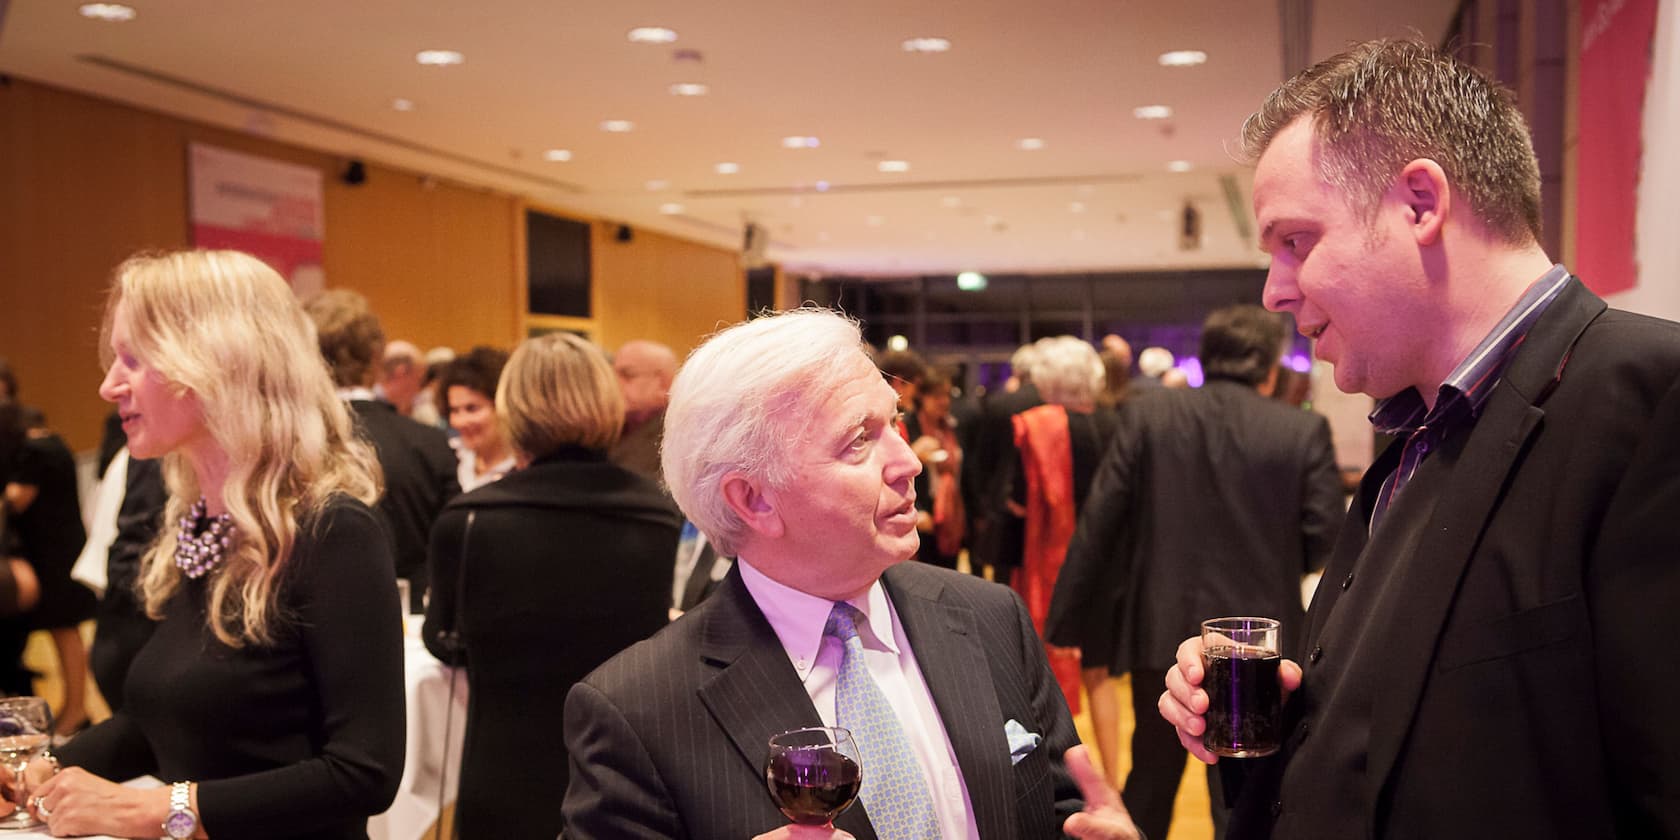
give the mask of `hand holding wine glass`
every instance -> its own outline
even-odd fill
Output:
[[[13,802],[17,810],[0,821],[0,829],[25,829],[41,825],[22,805],[30,793],[30,786],[25,782],[24,771],[30,760],[44,751],[50,743],[53,717],[46,701],[38,697],[15,697],[0,699],[0,759],[11,774]]]
[[[861,758],[850,731],[837,727],[812,727],[781,733],[771,738],[765,769],[766,782],[773,800],[785,816],[797,826],[832,828],[833,820],[854,802],[861,788]]]

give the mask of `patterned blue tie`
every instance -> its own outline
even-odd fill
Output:
[[[938,840],[941,836],[930,793],[919,764],[897,716],[867,668],[856,624],[864,620],[862,614],[848,603],[836,603],[825,626],[824,635],[841,640],[844,651],[836,686],[836,724],[851,731],[862,757],[862,785],[860,795],[871,824],[880,840]]]

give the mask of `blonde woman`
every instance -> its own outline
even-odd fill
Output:
[[[233,252],[191,251],[133,258],[118,268],[104,319],[110,362],[100,395],[116,405],[135,458],[163,458],[169,497],[163,535],[144,558],[140,586],[145,607],[162,623],[132,664],[123,711],[28,768],[27,806],[58,835],[366,838],[366,818],[389,807],[403,761],[404,716],[400,622],[390,550],[370,508],[380,489],[371,447],[358,440],[317,349],[313,328],[283,279],[253,257]],[[148,773],[167,782],[161,789],[135,790],[116,783]]]
[[[442,658],[468,665],[470,699],[456,813],[458,836],[469,838],[553,838],[563,828],[557,798],[567,789],[569,768],[560,712],[571,686],[614,654],[665,626],[670,605],[672,567],[682,520],[654,481],[610,462],[607,454],[620,437],[625,404],[614,372],[599,349],[574,335],[552,334],[526,340],[510,357],[495,393],[496,409],[523,466],[500,480],[458,497],[445,507],[432,532],[430,560],[432,594],[425,625],[427,644]]]

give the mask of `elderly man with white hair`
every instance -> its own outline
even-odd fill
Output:
[[[744,323],[719,333],[692,354],[673,383],[662,460],[667,484],[686,515],[738,563],[714,595],[654,637],[621,653],[572,689],[565,705],[565,726],[573,773],[564,803],[567,838],[995,838],[1138,837],[1129,817],[1084,753],[1030,621],[1019,600],[1001,586],[924,564],[906,563],[918,546],[912,482],[921,464],[895,429],[896,395],[867,357],[856,323],[823,310],[805,309]],[[863,768],[859,801],[828,826],[791,826],[766,789],[765,763],[770,737],[789,730],[824,725],[851,729]]]

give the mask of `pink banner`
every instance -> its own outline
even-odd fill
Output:
[[[1658,0],[1582,0],[1578,110],[1579,140],[1576,149],[1576,242],[1572,268],[1597,294],[1606,295],[1630,289],[1638,283],[1635,250],[1637,196],[1640,166],[1643,106],[1651,72],[1651,55]]]
[[[321,265],[324,225],[322,176],[318,170],[196,143],[190,145],[191,203],[194,241],[198,247],[241,250],[262,259],[289,281],[300,298],[319,290],[325,284]]]

